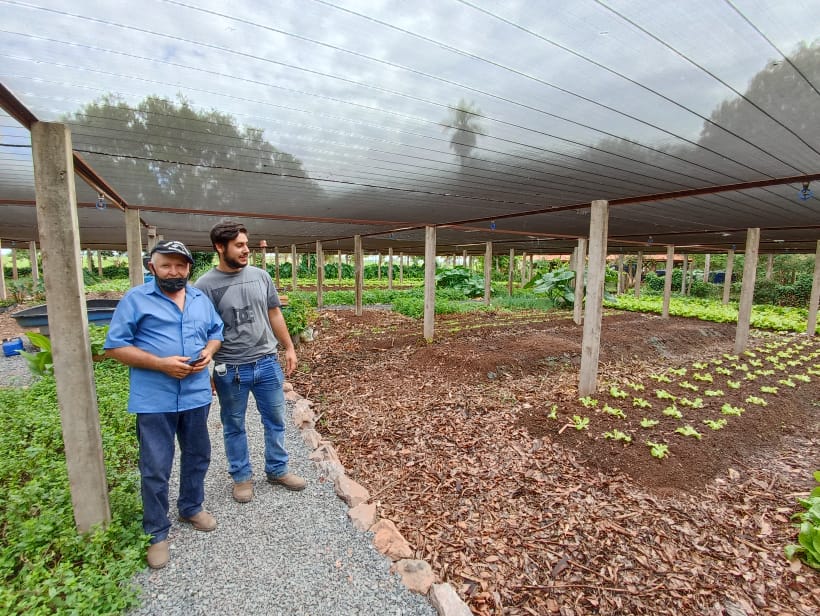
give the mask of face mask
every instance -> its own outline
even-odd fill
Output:
[[[177,278],[165,278],[167,279],[156,278],[157,284],[162,291],[169,292],[177,292],[185,288],[187,282],[187,278],[183,277]]]

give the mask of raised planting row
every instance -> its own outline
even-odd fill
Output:
[[[804,332],[807,328],[808,309],[767,305],[754,305],[751,314],[751,326],[758,329],[781,331]],[[737,322],[738,314],[737,302],[731,302],[725,305],[718,301],[706,299],[671,297],[669,310],[670,315],[696,318],[702,320],[716,322]],[[628,295],[623,295],[605,302],[605,306],[629,311],[661,314],[663,298],[658,296],[643,296],[639,298]]]
[[[674,440],[678,438],[706,439],[710,433],[722,430],[731,422],[742,422],[747,414],[776,403],[778,397],[820,377],[820,346],[815,339],[802,336],[778,336],[761,346],[736,355],[726,354],[712,359],[695,362],[649,375],[651,385],[636,381],[610,382],[598,396],[579,398],[577,407],[561,412],[557,404],[552,405],[547,418],[562,423],[562,429],[599,430],[604,439],[621,442],[626,446],[644,445],[649,455],[663,459],[672,453]]]

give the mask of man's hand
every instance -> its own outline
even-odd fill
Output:
[[[161,358],[159,370],[170,377],[182,380],[193,373],[200,371],[207,366],[207,363],[199,364],[195,366],[186,363],[192,358],[183,356],[168,356],[170,357]]]
[[[295,370],[297,366],[297,357],[295,349],[292,345],[291,347],[285,350],[285,375],[290,376]]]
[[[193,368],[192,373],[196,373],[206,369],[208,365],[212,359],[212,351],[207,347],[200,353],[198,361],[194,363],[188,365]]]

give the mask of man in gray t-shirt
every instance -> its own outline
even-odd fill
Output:
[[[253,393],[260,414],[265,436],[265,470],[268,482],[281,485],[291,490],[302,490],[306,486],[304,479],[288,471],[288,455],[284,445],[285,420],[284,375],[277,356],[278,344],[283,348],[286,374],[290,375],[297,366],[296,353],[283,316],[278,295],[270,275],[264,270],[248,265],[249,248],[246,228],[238,222],[220,222],[211,229],[210,238],[219,258],[218,266],[200,277],[194,285],[210,298],[224,323],[224,343],[215,355],[214,384],[220,404],[228,470],[233,480],[233,498],[239,502],[249,502],[253,497],[253,474],[248,451],[245,418],[249,394]]]

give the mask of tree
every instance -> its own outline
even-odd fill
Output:
[[[775,119],[794,131],[810,144],[820,143],[820,110],[817,104],[817,93],[813,84],[820,82],[820,40],[810,45],[802,43],[789,58],[791,63],[778,59],[770,62],[752,78],[744,96],[771,114]],[[777,137],[782,134],[782,129],[769,120],[745,100],[739,97],[723,101],[713,112],[711,118],[714,124],[704,123],[699,143],[719,150],[727,136],[715,124],[742,135],[754,143],[763,145],[777,143]],[[797,72],[792,65],[798,68],[806,79]]]
[[[241,194],[257,193],[260,202],[268,201],[275,195],[279,206],[300,203],[308,192],[318,195],[322,192],[309,177],[299,160],[266,141],[262,129],[240,126],[232,116],[215,110],[198,111],[181,95],[174,101],[156,96],[148,96],[135,107],[128,106],[122,98],[109,94],[89,104],[65,120],[72,125],[74,147],[80,151],[104,152],[102,163],[105,175],[121,178],[130,200],[135,203],[163,204],[169,201],[200,208],[235,209]]]
[[[453,131],[450,141],[450,147],[456,154],[462,167],[477,143],[477,136],[482,134],[483,129],[479,120],[481,113],[480,109],[473,104],[461,99],[456,106],[449,106],[449,114],[442,124],[444,131]]]

